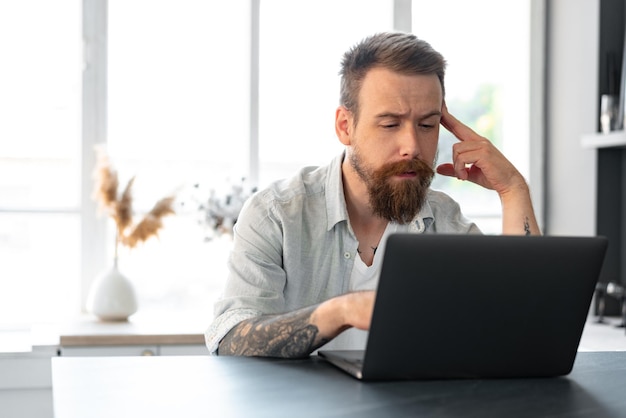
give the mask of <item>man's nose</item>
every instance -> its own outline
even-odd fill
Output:
[[[400,146],[400,155],[405,158],[415,158],[420,155],[419,136],[416,127],[407,124],[401,131],[399,140]]]

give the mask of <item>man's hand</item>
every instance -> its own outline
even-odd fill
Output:
[[[442,110],[441,124],[455,136],[460,142],[453,145],[453,163],[443,164],[437,167],[437,172],[442,175],[456,177],[462,180],[468,180],[488,189],[494,190],[501,196],[515,190],[526,188],[526,183],[523,177],[519,172],[489,140],[479,135],[470,128],[451,115],[444,104]]]
[[[376,293],[373,291],[359,291],[345,294],[322,303],[319,307],[313,314],[311,318],[312,322],[317,325],[322,335],[332,338],[344,330],[351,327],[363,330],[369,330],[374,307]]]
[[[503,211],[503,234],[513,234],[536,235],[540,232],[534,213],[527,183],[521,174],[505,156],[486,138],[479,135],[449,113],[445,102],[442,108],[441,124],[455,136],[460,142],[453,144],[453,162],[442,164],[437,167],[437,173],[447,176],[455,177],[462,180],[468,180],[488,189],[495,190],[501,199]]]

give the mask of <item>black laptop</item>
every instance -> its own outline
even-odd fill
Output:
[[[319,355],[358,379],[371,380],[493,378],[547,377],[567,375],[572,369],[607,246],[606,238],[598,237],[459,235],[426,235],[402,233],[390,235],[387,241],[368,340],[365,351],[319,351]]]

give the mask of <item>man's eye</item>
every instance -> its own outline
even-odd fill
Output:
[[[430,129],[434,128],[435,125],[427,124],[420,124],[420,127],[426,129]]]
[[[392,124],[382,124],[383,128],[394,128],[398,126],[397,122]]]

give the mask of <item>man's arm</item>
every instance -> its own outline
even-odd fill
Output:
[[[450,114],[444,104],[442,111],[441,124],[461,141],[453,145],[453,162],[437,166],[437,172],[443,175],[456,177],[462,180],[468,180],[489,189],[495,190],[499,195],[501,201],[503,213],[503,234],[537,235],[541,234],[536,219],[527,183],[521,174],[489,140],[479,135]]]
[[[503,222],[503,233],[506,234],[540,235],[541,233],[536,220],[530,196],[530,192],[525,180],[520,185],[518,190],[505,194],[500,194],[502,206]]]
[[[375,296],[373,291],[351,293],[336,297],[317,305],[284,314],[262,316],[245,320],[234,327],[221,341],[218,350],[219,355],[259,356],[268,357],[294,358],[305,357],[350,327],[356,327],[360,329],[369,329]]]

